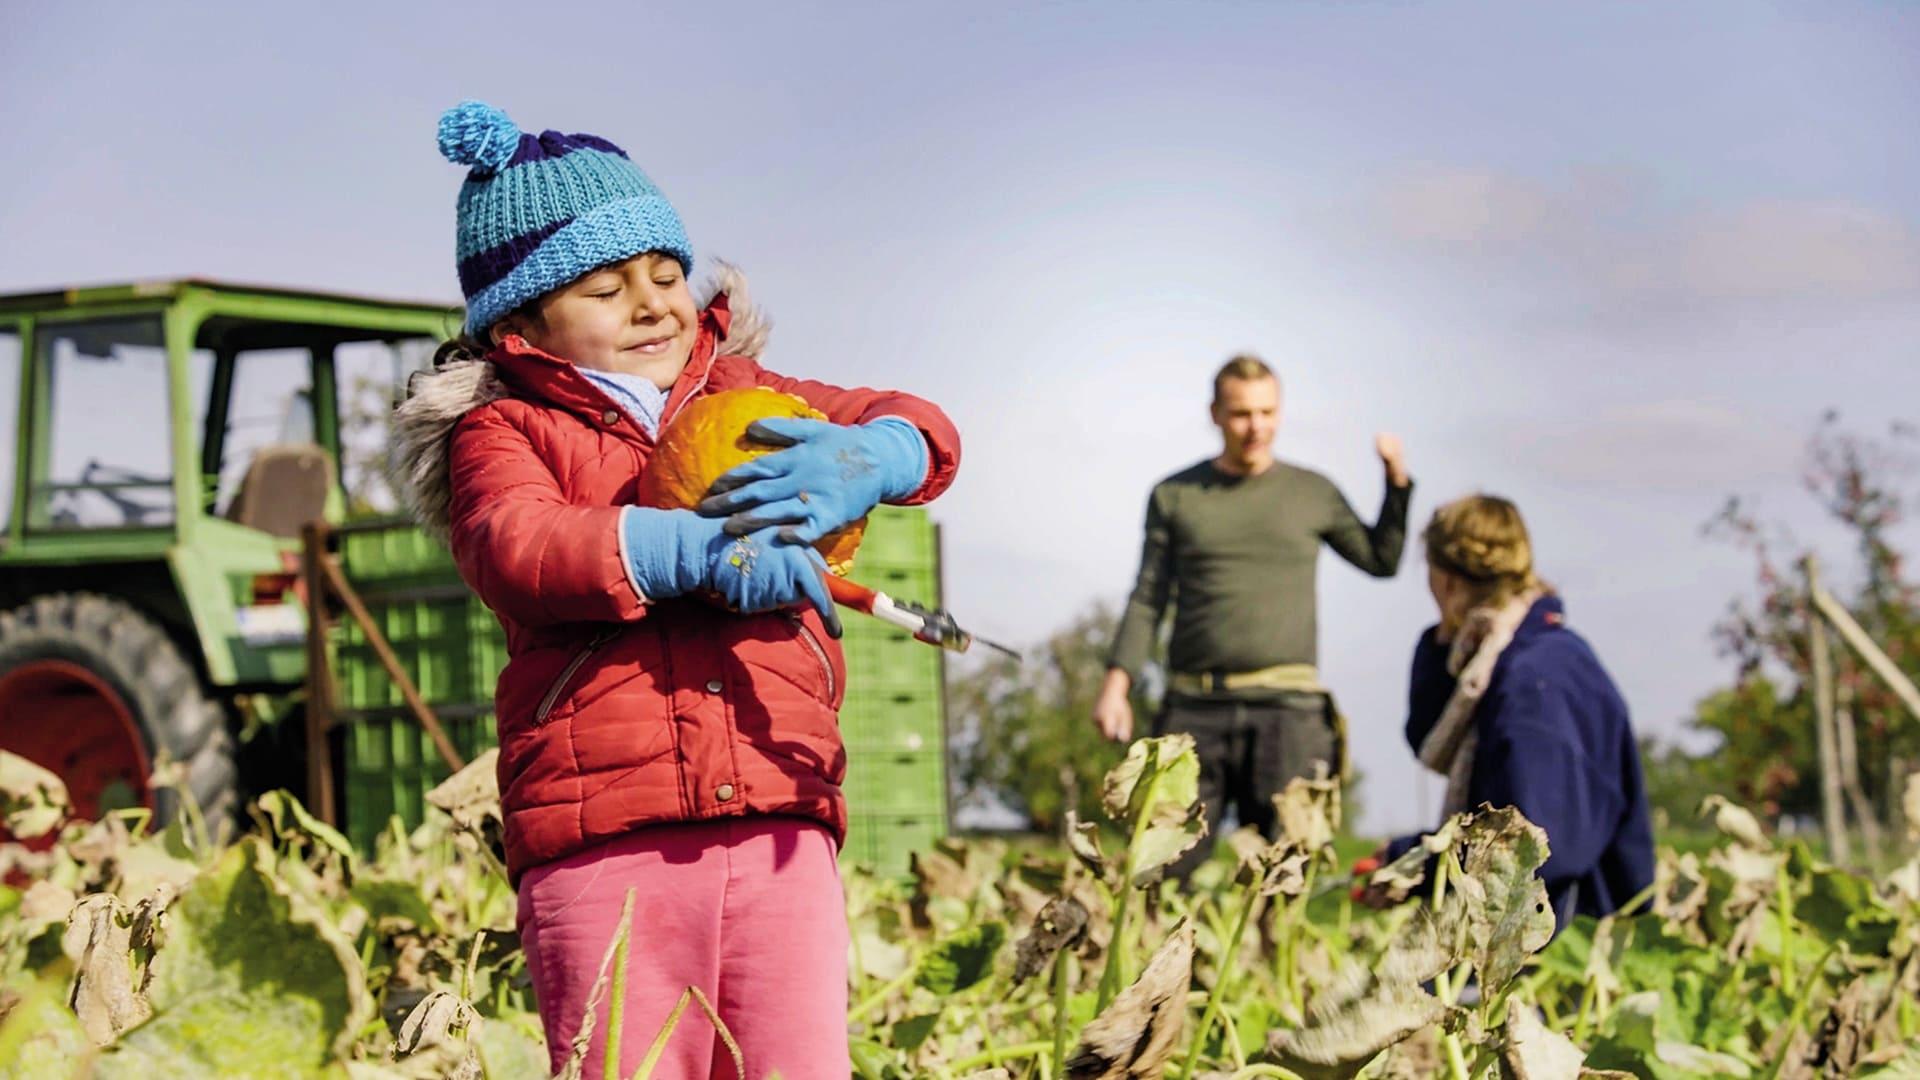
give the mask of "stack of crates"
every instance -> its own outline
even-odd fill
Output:
[[[345,533],[340,540],[341,567],[462,757],[470,761],[496,742],[491,707],[495,682],[506,661],[504,636],[493,614],[461,582],[445,547],[411,527]],[[344,727],[342,741],[345,832],[358,847],[368,851],[393,814],[412,825],[425,819],[425,794],[450,773],[430,738],[416,721],[356,621],[341,619],[334,632],[335,706]]]
[[[877,619],[849,614],[844,623],[849,682],[840,718],[849,761],[845,787],[851,824],[843,858],[888,872],[905,872],[911,852],[924,849],[946,834],[949,812],[945,749],[944,653]],[[923,510],[882,506],[870,515],[865,535],[855,558],[852,579],[895,598],[934,607],[940,604],[938,530]]]
[[[846,789],[851,821],[844,859],[904,873],[911,852],[926,848],[948,831],[943,652],[871,617],[846,612],[844,645],[849,676],[840,722],[849,760]],[[344,532],[339,546],[343,570],[463,757],[470,759],[495,743],[492,702],[496,680],[506,661],[504,636],[494,615],[460,582],[446,548],[412,527]],[[449,772],[355,622],[343,618],[333,632],[336,709],[345,728],[342,737],[345,832],[360,849],[369,851],[393,814],[412,826],[425,819],[425,794]],[[941,601],[937,530],[923,510],[880,506],[871,516],[851,577],[895,598],[935,606]]]

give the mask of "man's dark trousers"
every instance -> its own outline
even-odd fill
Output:
[[[1212,852],[1227,805],[1234,806],[1239,823],[1258,827],[1269,839],[1274,838],[1275,814],[1271,799],[1294,777],[1312,777],[1317,762],[1325,762],[1330,775],[1338,771],[1338,747],[1328,699],[1324,694],[1283,692],[1252,697],[1192,697],[1170,693],[1154,724],[1154,735],[1184,733],[1193,736],[1200,765],[1199,795],[1205,806],[1208,834],[1169,869],[1169,876],[1185,880]]]

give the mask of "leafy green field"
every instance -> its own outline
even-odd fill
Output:
[[[1876,882],[1821,863],[1803,845],[1776,846],[1743,809],[1711,799],[1704,813],[1724,841],[1706,853],[1665,854],[1639,917],[1581,921],[1549,944],[1553,921],[1533,871],[1546,857],[1545,837],[1513,811],[1457,817],[1428,846],[1369,877],[1375,895],[1406,899],[1380,913],[1355,903],[1333,844],[1341,823],[1337,783],[1297,781],[1280,800],[1280,842],[1240,834],[1183,889],[1160,880],[1165,867],[1199,837],[1191,746],[1175,737],[1140,741],[1105,782],[1106,823],[1073,823],[1070,851],[987,840],[942,842],[903,881],[849,868],[851,1041],[860,1077],[1391,1076],[1920,1077],[1920,859]],[[136,818],[68,825],[51,851],[0,848],[13,887],[0,891],[0,1077],[159,1076],[544,1077],[547,1061],[512,931],[513,898],[490,845],[499,817],[486,759],[436,791],[433,818],[410,834],[394,829],[368,860],[282,794],[256,804],[254,829],[231,843],[214,843],[196,821],[148,834]],[[11,772],[2,788],[15,832],[52,813],[59,794]],[[673,1024],[712,1023],[692,994]]]

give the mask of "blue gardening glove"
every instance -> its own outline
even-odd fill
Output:
[[[809,546],[782,543],[770,530],[740,537],[728,536],[720,520],[701,517],[692,511],[628,507],[622,515],[621,530],[626,559],[636,585],[650,601],[707,589],[717,592],[732,610],[744,612],[762,612],[806,603],[818,610],[831,637],[841,637],[841,624],[826,585],[824,559]]]
[[[811,419],[775,418],[753,422],[747,432],[754,441],[788,448],[760,457],[730,470],[715,481],[698,511],[707,516],[729,515],[725,528],[729,534],[740,535],[780,525],[779,538],[791,544],[809,544],[865,516],[880,500],[904,498],[920,488],[928,468],[928,446],[917,428],[902,419],[884,418],[860,426],[844,426]]]

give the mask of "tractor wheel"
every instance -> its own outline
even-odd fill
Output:
[[[223,708],[205,693],[195,668],[160,626],[123,601],[91,593],[45,594],[0,616],[0,747],[53,770],[67,785],[75,816],[91,819],[117,808],[143,805],[155,810],[160,824],[173,820],[181,812],[181,796],[172,788],[153,789],[148,779],[159,756],[186,764],[187,783],[211,829],[233,818],[239,805],[233,740]]]

